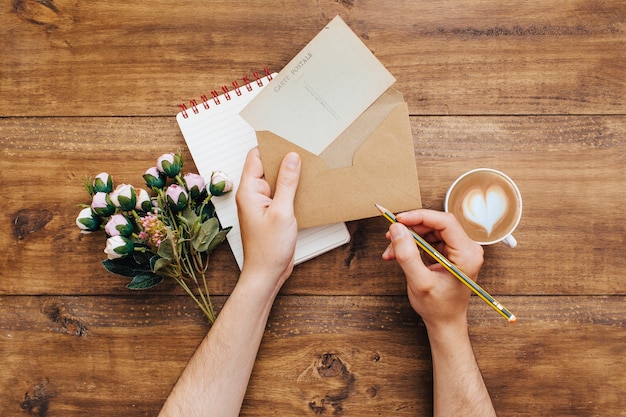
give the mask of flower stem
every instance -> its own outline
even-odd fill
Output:
[[[185,291],[196,303],[200,308],[211,323],[213,323],[215,319],[215,314],[211,306],[210,310],[205,304],[204,304],[195,296],[191,290],[183,280],[177,277],[175,279],[181,286]]]
[[[205,266],[203,268],[201,273],[204,287],[206,295],[208,307],[208,308],[214,317],[215,315],[208,288],[206,277],[206,272],[208,268],[208,254],[207,256],[207,262]],[[201,253],[197,255],[201,256]]]

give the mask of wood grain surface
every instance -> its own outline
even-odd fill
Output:
[[[218,2],[11,0],[0,7],[0,184],[2,191],[0,249],[0,416],[155,416],[192,353],[209,329],[198,308],[173,282],[142,292],[130,292],[125,281],[102,269],[104,236],[80,234],[74,222],[80,204],[90,201],[81,181],[105,170],[119,183],[142,184],[141,174],[163,153],[183,149],[189,171],[194,167],[174,117],[180,104],[266,67],[278,71],[333,17],[339,14],[392,74],[408,103],[423,206],[442,210],[446,188],[462,172],[482,165],[502,170],[516,180],[524,200],[523,218],[515,234],[520,246],[512,250],[502,245],[487,247],[479,282],[520,318],[513,327],[474,296],[470,308],[470,331],[476,356],[500,416],[626,416],[626,292],[624,288],[626,224],[626,5],[622,0],[514,1],[473,0],[384,2],[351,0]],[[428,416],[432,414],[432,371],[426,330],[407,302],[404,278],[398,266],[381,260],[388,225],[382,217],[348,222],[352,242],[297,267],[277,300],[268,323],[241,416],[372,415]],[[239,270],[226,244],[212,257],[210,288],[219,310],[236,283]]]

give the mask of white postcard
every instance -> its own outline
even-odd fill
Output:
[[[316,155],[320,154],[329,145],[365,110],[394,83],[395,79],[338,15],[269,83],[243,110],[240,114],[256,131],[270,131]]]

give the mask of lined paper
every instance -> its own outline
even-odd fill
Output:
[[[268,76],[258,82],[254,81],[249,84],[251,90],[241,86],[239,95],[234,90],[207,101],[208,109],[203,103],[192,109],[186,111],[188,117],[184,117],[183,111],[175,116],[199,173],[209,182],[212,172],[219,170],[226,172],[234,181],[234,191],[225,195],[211,198],[219,219],[223,227],[233,226],[232,230],[226,236],[240,270],[244,264],[243,251],[235,198],[236,191],[241,178],[243,167],[248,151],[257,145],[255,130],[238,114],[269,82]],[[350,235],[344,222],[301,230],[298,234],[295,255],[295,263],[299,264],[350,241]]]

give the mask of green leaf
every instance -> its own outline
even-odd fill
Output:
[[[212,202],[208,201],[200,214],[203,219],[206,219],[211,218],[216,216],[215,208]]]
[[[165,258],[171,260],[173,260],[175,256],[174,244],[173,239],[173,235],[169,231],[167,236],[160,244],[157,253],[161,258]]]
[[[211,242],[218,233],[219,229],[219,223],[217,218],[210,218],[202,224],[201,228],[197,235],[193,238],[192,243],[194,249],[199,252],[205,252],[211,243]]]
[[[188,206],[183,210],[181,214],[187,221],[190,226],[194,224],[198,219],[199,218],[197,214]]]
[[[201,223],[199,218],[197,219],[199,220],[194,223],[193,224],[190,231],[191,235],[190,238],[193,240],[197,236],[200,231],[202,227],[202,223]]]
[[[159,255],[155,255],[151,257],[149,262],[150,268],[153,272],[154,271],[154,267],[156,263],[159,259],[163,259],[158,256]]]
[[[145,272],[135,276],[132,280],[126,287],[130,289],[137,290],[141,290],[150,288],[155,286],[160,283],[164,278],[152,272]]]
[[[154,262],[153,267],[153,272],[158,273],[161,275],[175,276],[175,269],[171,260],[164,258],[159,258]]]
[[[110,260],[109,259],[102,261],[103,266],[110,272],[116,274],[128,277],[133,277],[141,273],[145,272],[149,272],[149,268],[143,265],[138,264],[132,257],[126,257]]]
[[[145,267],[145,270],[150,270],[150,261],[153,256],[154,256],[153,253],[148,250],[144,251],[146,252],[141,251],[137,251],[133,252],[132,257],[137,264],[142,266]]]
[[[217,246],[225,240],[227,233],[232,229],[232,225],[220,231],[213,239],[210,243],[206,250],[208,252],[206,253],[211,253]]]

